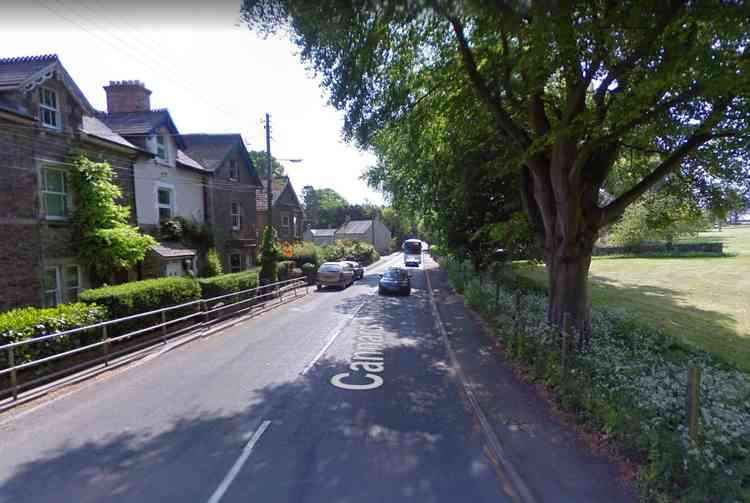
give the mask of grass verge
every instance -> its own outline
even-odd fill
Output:
[[[537,285],[525,283],[523,291],[501,283],[497,305],[495,285],[485,282],[482,286],[467,264],[463,266],[450,259],[442,259],[441,263],[455,288],[464,295],[466,303],[491,320],[508,358],[524,365],[530,378],[542,382],[552,391],[563,408],[572,412],[580,423],[615,440],[625,455],[640,466],[637,486],[646,502],[750,502],[750,377],[702,350],[687,348],[672,336],[629,312],[596,307],[592,314],[593,335],[591,344],[568,355],[563,373],[559,334],[545,324],[547,299]],[[702,372],[699,427],[692,438],[687,430],[687,374],[690,367],[700,368]],[[519,295],[520,308],[516,309],[515,295]]]

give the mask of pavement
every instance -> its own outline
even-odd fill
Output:
[[[345,290],[322,290],[203,339],[199,339],[112,376],[95,381],[79,391],[49,399],[19,413],[0,417],[0,503],[21,502],[290,502],[517,502],[520,497],[489,445],[487,435],[465,397],[465,389],[435,323],[424,270],[412,270],[413,294],[407,297],[377,296],[377,273],[402,261],[398,253],[367,270],[364,278]],[[538,501],[631,501],[618,493],[613,467],[590,457],[563,425],[550,426],[543,405],[509,375],[492,366],[484,348],[481,329],[460,302],[453,302],[441,273],[429,259],[426,263],[452,345],[464,371],[500,439],[504,455],[511,459]],[[508,435],[501,417],[520,417],[527,411],[526,423],[537,425],[527,437]]]

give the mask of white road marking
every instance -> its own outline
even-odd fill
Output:
[[[265,420],[255,432],[252,437],[245,446],[241,454],[208,501],[208,503],[218,503],[229,487],[239,472],[251,453],[255,445],[272,421]]]
[[[350,321],[355,318],[358,313],[365,303],[363,302],[357,306],[351,316],[348,317],[341,321],[334,331],[332,336],[317,355],[314,358],[300,373],[300,375],[305,375],[317,362],[323,355]]]

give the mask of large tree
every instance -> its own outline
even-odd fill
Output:
[[[748,128],[749,58],[747,51],[750,3],[712,0],[697,2],[674,0],[456,2],[436,0],[404,2],[342,2],[338,0],[245,0],[243,10],[247,23],[262,30],[289,28],[302,56],[321,76],[333,105],[345,112],[344,134],[367,147],[380,132],[405,119],[430,95],[452,81],[440,75],[450,71],[454,85],[471,87],[478,104],[491,117],[495,134],[486,139],[503,143],[517,171],[517,187],[528,218],[536,230],[550,278],[550,321],[559,324],[564,313],[569,313],[578,329],[589,330],[588,272],[592,249],[600,228],[618,220],[626,208],[669,176],[699,189],[708,182],[747,180],[747,170],[742,168]],[[653,162],[639,163],[631,174],[632,184],[602,204],[599,191],[614,171],[616,161],[628,150],[653,153]]]
[[[267,153],[264,151],[249,151],[249,156],[257,172],[262,178],[266,178],[267,170]],[[284,166],[271,154],[271,170],[274,177],[280,177],[286,175]]]

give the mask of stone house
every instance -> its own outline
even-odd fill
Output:
[[[256,193],[260,192],[260,180],[240,134],[188,134],[181,137],[186,146],[186,153],[196,160],[210,172],[207,207],[214,239],[214,245],[221,260],[225,272],[239,272],[255,264],[258,242],[258,233],[256,209]]]
[[[104,87],[106,93],[107,111],[98,113],[99,118],[112,130],[140,149],[151,154],[148,158],[140,158],[134,167],[135,203],[137,222],[141,229],[157,238],[159,246],[153,246],[140,268],[139,275],[144,278],[196,274],[199,264],[197,251],[165,237],[160,227],[161,222],[180,216],[198,226],[206,225],[211,218],[206,211],[209,194],[209,182],[212,172],[185,153],[187,145],[180,134],[167,109],[151,109],[150,102],[151,91],[141,82],[136,80],[122,81],[110,81],[109,85]]]
[[[276,230],[280,241],[289,243],[301,241],[304,224],[304,211],[288,176],[274,177],[272,185],[272,208],[273,226]],[[267,178],[262,177],[263,185],[263,190],[256,193],[257,220],[257,227],[261,233],[267,224],[267,210],[268,206],[267,191]]]
[[[76,300],[79,292],[90,284],[87,272],[78,260],[70,220],[76,202],[69,183],[69,156],[74,149],[82,151],[93,161],[107,161],[115,169],[115,181],[122,191],[120,203],[131,207],[131,222],[136,222],[134,174],[135,165],[151,158],[149,152],[114,132],[96,116],[96,112],[55,55],[0,59],[0,272],[0,311],[28,305],[49,306]],[[130,279],[134,272],[123,271],[114,281]]]
[[[390,230],[377,218],[370,220],[349,220],[336,230],[335,236],[335,240],[350,240],[371,243],[380,254],[387,254],[390,248],[391,234]]]

